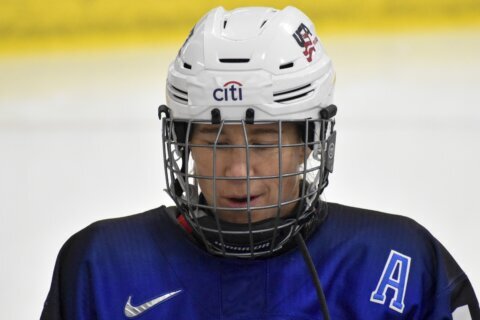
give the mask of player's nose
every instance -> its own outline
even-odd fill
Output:
[[[246,148],[240,147],[231,148],[228,152],[229,156],[224,159],[225,163],[224,162],[225,170],[225,176],[228,177],[245,178],[246,180],[247,175],[252,176],[252,168],[249,160],[247,154]]]

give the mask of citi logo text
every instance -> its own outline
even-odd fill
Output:
[[[240,101],[243,99],[242,96],[242,85],[240,82],[236,81],[229,81],[224,84],[222,88],[216,88],[213,92],[213,98],[217,101]]]

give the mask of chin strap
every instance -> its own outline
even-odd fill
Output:
[[[278,221],[274,218],[250,224],[239,224],[222,221],[217,221],[213,215],[207,210],[198,210],[195,217],[188,216],[186,207],[177,211],[176,218],[178,222],[189,234],[195,238],[197,243],[201,244],[207,251],[215,255],[249,258],[274,256],[290,250],[296,246],[294,238],[295,234],[300,233],[304,239],[308,239],[310,236],[323,221],[326,217],[328,212],[324,206],[322,201],[318,201],[316,205],[309,209],[310,213],[303,215],[302,219],[296,219],[295,215],[280,218]],[[203,195],[200,195],[199,202],[204,203]]]
[[[324,320],[330,320],[330,318],[326,301],[316,269],[309,253],[303,238],[301,234],[298,233],[295,235],[295,239],[299,247],[310,272],[312,279],[314,283],[321,307],[322,312]]]
[[[202,216],[197,218],[197,222],[201,231],[195,234],[200,241],[205,240],[210,245],[206,248],[215,251],[211,253],[227,256],[234,256],[253,257],[259,255],[265,255],[276,254],[283,249],[288,248],[289,239],[293,236],[296,219],[289,218],[279,218],[275,241],[273,237],[275,226],[275,219],[271,219],[250,224],[238,224],[220,221],[222,236],[219,234],[217,222],[211,214],[206,212]],[[308,221],[301,221],[300,224],[304,224]]]

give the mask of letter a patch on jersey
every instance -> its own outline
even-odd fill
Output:
[[[411,262],[411,258],[392,249],[375,290],[372,292],[370,301],[381,304],[385,304],[386,300],[386,293],[389,288],[395,292],[390,302],[389,307],[397,312],[402,313],[405,307],[404,299],[407,286],[410,267]]]

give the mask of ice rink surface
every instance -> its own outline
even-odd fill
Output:
[[[35,319],[39,317],[49,286],[57,253],[69,236],[96,220],[136,213],[171,202],[164,194],[160,123],[157,118],[157,106],[164,101],[164,81],[168,64],[176,55],[177,46],[87,52],[47,54],[0,59],[0,271],[2,319]],[[337,118],[338,133],[335,169],[324,197],[330,201],[410,216],[422,224],[446,246],[469,276],[478,295],[480,291],[480,209],[477,203],[480,189],[480,34],[479,30],[446,33],[327,37],[323,42],[337,69],[336,103],[340,109]]]

